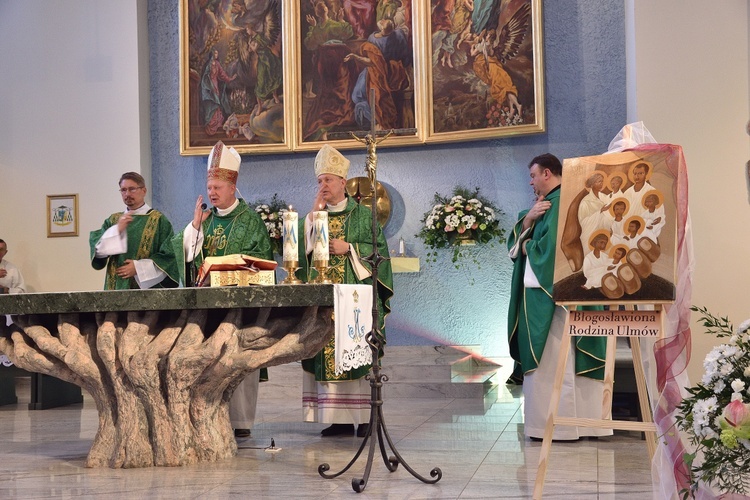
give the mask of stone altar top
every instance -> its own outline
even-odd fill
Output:
[[[19,315],[122,311],[150,311],[271,307],[333,306],[333,284],[306,284],[304,285],[288,285],[233,287],[160,289],[33,293],[9,295],[0,295],[0,315],[5,314]]]
[[[85,466],[121,468],[186,465],[229,458],[238,450],[229,418],[228,403],[237,385],[251,372],[261,368],[309,358],[325,346],[333,334],[333,284],[172,289],[38,293],[0,296],[0,314],[14,314],[14,325],[5,326],[4,317],[0,323],[0,350],[20,369],[50,375],[83,388],[94,398],[99,414],[99,426]]]

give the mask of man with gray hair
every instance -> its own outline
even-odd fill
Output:
[[[311,212],[300,223],[300,233],[307,236],[299,244],[300,278],[308,282],[318,275],[312,265],[314,243],[312,237],[313,212],[327,211],[329,243],[328,277],[336,284],[372,284],[370,264],[360,258],[373,253],[372,211],[367,206],[359,204],[345,192],[350,161],[334,148],[326,144],[320,150],[315,159],[314,168],[318,188]],[[324,437],[355,433],[360,437],[367,435],[371,405],[370,400],[371,386],[366,377],[370,370],[369,363],[337,374],[335,368],[335,341],[333,337],[328,344],[311,359],[303,360],[303,409],[305,422],[327,423],[331,425],[320,432]],[[378,295],[372,299],[378,301],[378,320],[381,333],[385,339],[385,318],[390,312],[390,298],[394,294],[391,262],[387,259],[378,266]],[[387,243],[381,227],[377,229],[377,252],[382,256],[389,255]]]
[[[259,214],[249,207],[245,200],[237,197],[237,183],[241,161],[240,155],[234,148],[225,146],[221,140],[214,145],[207,162],[207,196],[213,208],[205,211],[202,194],[197,198],[192,220],[177,238],[182,250],[178,256],[182,266],[186,263],[194,272],[187,272],[187,276],[197,273],[205,258],[235,254],[243,254],[267,260],[273,260],[273,253],[269,234]],[[262,369],[251,372],[235,390],[229,404],[230,419],[236,438],[250,438],[255,419],[259,383],[260,379],[267,380],[267,371]]]

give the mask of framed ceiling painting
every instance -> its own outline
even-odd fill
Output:
[[[545,113],[542,42],[542,23],[541,0],[431,0],[432,7],[428,30],[429,42],[426,56],[427,76],[428,142],[464,141],[534,133],[545,131]]]
[[[292,132],[288,122],[290,111],[285,98],[290,92],[292,57],[284,50],[289,42],[288,16],[283,0],[226,0],[220,1],[180,0],[180,119],[181,155],[207,155],[218,140],[236,148],[240,153],[290,152]]]

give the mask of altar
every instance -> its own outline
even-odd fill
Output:
[[[160,466],[175,466],[214,461],[236,455],[237,447],[229,420],[228,402],[235,388],[248,373],[258,369],[304,359],[318,352],[333,335],[333,284],[295,286],[289,285],[242,287],[194,288],[21,294],[0,296],[0,314],[13,314],[14,325],[0,325],[0,349],[18,368],[55,377],[84,388],[95,402],[99,417],[99,426],[85,466],[121,468]]]

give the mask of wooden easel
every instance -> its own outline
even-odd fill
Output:
[[[557,415],[566,365],[571,344],[570,323],[570,315],[579,304],[565,304],[570,306],[566,319],[558,358],[552,395],[548,412],[533,495],[534,500],[540,500],[542,496],[552,442],[552,438],[555,425],[561,425],[644,432],[649,453],[652,460],[656,450],[656,427],[653,420],[647,392],[643,362],[640,349],[639,335],[607,335],[606,355],[604,381],[604,393],[601,419],[596,419],[573,417],[561,417]],[[615,353],[617,336],[627,336],[630,340],[639,404],[643,420],[639,422],[616,420],[605,417],[611,414],[613,393]],[[662,338],[664,334],[664,312],[662,306],[657,304],[654,311],[636,311],[640,313],[653,313],[658,315],[659,329],[657,338]],[[616,313],[634,313],[632,304],[625,304],[627,311],[610,311]]]

